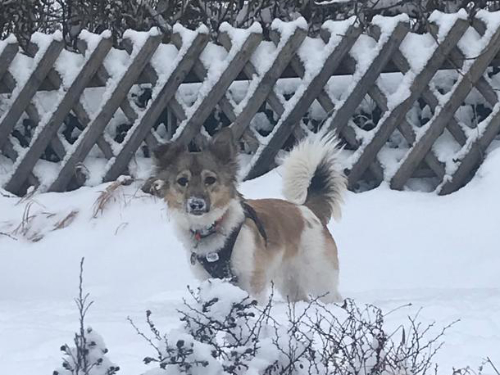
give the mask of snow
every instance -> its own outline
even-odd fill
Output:
[[[180,326],[176,311],[186,296],[186,284],[198,286],[189,270],[187,256],[174,236],[167,209],[160,200],[144,195],[136,184],[120,187],[103,212],[95,215],[95,200],[110,184],[64,193],[45,193],[21,200],[0,190],[0,233],[10,233],[22,223],[23,214],[31,218],[30,234],[44,235],[38,242],[31,242],[20,234],[0,235],[0,374],[37,375],[50,372],[61,365],[60,346],[71,341],[78,327],[77,312],[72,299],[77,294],[79,259],[85,255],[85,287],[95,302],[87,316],[87,323],[103,336],[110,351],[110,358],[121,367],[120,375],[136,375],[150,369],[142,363],[142,358],[153,353],[127,322],[127,315],[144,328],[144,310],[152,309],[156,324],[165,332]],[[387,325],[396,326],[421,309],[420,318],[425,324],[435,321],[438,328],[460,319],[445,337],[445,345],[437,357],[440,373],[451,374],[451,368],[468,365],[476,368],[487,355],[498,364],[500,360],[500,295],[498,223],[500,219],[500,147],[491,151],[473,181],[457,193],[443,197],[425,193],[391,191],[386,185],[363,194],[348,193],[341,223],[331,222],[329,226],[338,244],[341,268],[341,289],[344,296],[353,298],[359,303],[373,303],[387,312],[408,303],[413,305],[397,311],[387,318]],[[281,178],[279,168],[258,179],[243,183],[240,190],[248,198],[280,197]],[[274,314],[278,319],[285,316],[286,307],[278,298]],[[58,229],[56,224],[75,211],[75,216],[66,227]]]
[[[121,144],[115,146],[113,149],[114,154],[117,155],[121,152],[123,145],[127,144],[129,140],[135,132],[147,111],[164,87],[171,75],[178,65],[184,58],[194,39],[199,33],[205,33],[205,26],[199,28],[199,30],[192,32],[184,32],[180,31],[181,37],[183,42],[181,47],[178,51],[173,45],[161,45],[155,52],[151,60],[152,65],[158,75],[157,81],[153,88],[151,95],[151,99],[148,103],[148,107],[144,111],[140,111],[137,118],[130,128]],[[111,158],[104,169],[105,174],[115,162],[115,158]]]
[[[252,76],[244,97],[235,107],[234,110],[237,115],[241,113],[248,103],[253,94],[264,78],[265,73],[269,70],[276,60],[286,44],[298,29],[302,29],[306,26],[304,18],[300,18],[291,22],[285,22],[278,20],[274,20],[271,26],[272,29],[280,33],[279,43],[276,46],[273,42],[265,41],[261,42],[252,55],[250,61],[255,68],[257,75]],[[302,45],[303,46],[308,44],[305,40]]]
[[[481,36],[474,30],[469,29],[461,40],[459,41],[458,46],[469,60],[466,60],[462,69],[464,71],[470,67],[474,60],[476,58],[481,54],[489,42],[500,26],[500,12],[492,12],[490,13],[482,11],[478,11],[478,18],[484,22],[486,27],[485,33]]]
[[[190,106],[185,109],[187,119],[179,125],[173,137],[174,140],[181,134],[190,118],[197,110],[211,92],[214,86],[218,81],[236,55],[242,48],[244,44],[252,34],[259,34],[263,31],[258,23],[254,23],[253,25],[246,29],[235,28],[229,25],[221,25],[230,38],[232,43],[231,48],[228,52],[221,46],[210,43],[206,46],[201,55],[200,59],[204,65],[207,71],[205,79],[201,85],[197,90],[197,97],[195,102]]]
[[[304,30],[308,29],[307,21],[302,16],[292,21],[286,22],[279,19],[274,19],[271,25],[271,29],[279,32],[282,38],[288,39],[294,32],[298,27]]]
[[[8,70],[12,75],[16,82],[16,86],[12,93],[11,97],[15,98],[28,80],[32,73],[47,50],[53,40],[60,41],[63,35],[59,31],[52,34],[46,34],[35,32],[32,36],[31,41],[39,47],[36,55],[32,58],[18,52],[10,65]],[[7,40],[14,41],[11,37]]]
[[[464,9],[460,9],[457,13],[446,13],[435,10],[429,17],[429,22],[434,23],[439,26],[439,30],[437,36],[438,43],[439,42],[443,41],[446,36],[455,23],[460,19],[467,20],[468,18],[467,13]]]
[[[492,12],[481,9],[476,13],[475,17],[480,20],[486,24],[487,28],[492,29],[497,29],[500,25],[500,11]]]
[[[430,34],[422,34],[408,33],[400,46],[400,50],[407,60],[410,65],[412,71],[414,71],[416,75],[423,69],[434,52],[437,46],[437,44],[434,39]]]
[[[303,63],[305,71],[303,77],[293,91],[293,97],[284,103],[284,111],[280,119],[270,134],[264,138],[256,134],[257,137],[261,143],[252,160],[254,162],[257,160],[269,140],[278,129],[285,124],[285,120],[305,93],[312,80],[318,75],[328,58],[341,41],[342,39],[341,35],[345,34],[349,27],[354,23],[355,19],[351,18],[344,21],[329,21],[325,23],[325,27],[329,29],[331,36],[327,44],[320,51],[319,49],[322,44],[307,38],[298,49],[298,55]],[[294,33],[296,27],[303,27],[303,20],[300,18],[295,21],[286,23],[282,21],[278,20],[273,21],[272,27],[281,33],[281,38],[287,38]],[[252,163],[248,163],[240,172],[240,176],[246,176],[252,167]],[[311,52],[314,48],[318,53],[313,54],[314,60],[310,59]],[[288,82],[286,81],[295,83],[294,80],[283,80],[279,83]],[[279,85],[278,88],[283,91],[283,85]]]

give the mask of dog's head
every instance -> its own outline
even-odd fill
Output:
[[[189,152],[186,146],[176,143],[169,143],[161,145],[155,150],[154,155],[156,166],[156,192],[166,200],[169,209],[181,214],[186,214],[194,220],[201,220],[205,217],[210,217],[215,212],[223,212],[237,195],[236,185],[237,165],[237,152],[232,133],[229,128],[225,128],[216,135],[201,152]]]

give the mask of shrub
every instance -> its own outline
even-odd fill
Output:
[[[94,301],[89,301],[89,294],[83,294],[83,270],[84,258],[82,258],[80,265],[79,290],[79,294],[75,301],[79,314],[79,331],[75,334],[73,342],[75,346],[71,346],[64,344],[60,349],[64,354],[62,367],[54,371],[52,375],[114,375],[118,372],[120,368],[111,362],[107,356],[108,351],[102,337],[90,327],[85,328],[85,320],[86,314]]]
[[[137,331],[155,350],[155,355],[144,359],[145,364],[158,364],[159,368],[148,371],[146,375],[171,374],[298,374],[333,374],[340,375],[363,374],[402,374],[425,375],[435,366],[432,359],[441,346],[440,341],[448,326],[432,337],[428,332],[432,325],[426,326],[411,317],[406,327],[401,327],[395,332],[387,332],[385,326],[386,315],[378,308],[371,305],[360,307],[352,300],[346,300],[343,305],[324,305],[315,299],[306,304],[287,304],[286,319],[278,320],[272,312],[272,296],[265,307],[260,307],[241,289],[219,280],[211,280],[201,284],[197,291],[191,291],[193,301],[185,304],[179,312],[182,326],[163,336],[151,320],[151,312],[147,312],[147,322],[153,338],[147,336],[132,322]]]

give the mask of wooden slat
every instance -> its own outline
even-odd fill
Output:
[[[323,66],[307,85],[301,96],[285,117],[282,117],[269,136],[267,144],[258,150],[252,161],[252,166],[245,179],[251,179],[259,176],[267,172],[274,164],[275,156],[291,134],[303,115],[308,109],[319,93],[340,64],[345,55],[346,55],[359,36],[359,32],[355,28],[351,26],[344,37],[325,60]]]
[[[352,75],[354,72],[354,67],[346,65],[340,67],[336,72],[336,76],[341,76]],[[458,64],[453,63],[450,61],[446,61],[441,68],[441,70],[456,70],[456,66],[462,66],[463,61],[459,61]],[[297,74],[289,65],[284,71],[281,78],[298,78]],[[390,61],[383,69],[382,73],[396,73],[400,70]],[[189,73],[183,83],[200,83],[200,79],[193,73]],[[89,83],[88,88],[102,87],[106,86],[99,80],[95,78]],[[40,85],[40,91],[51,91],[50,81],[46,80]],[[137,84],[143,84],[152,83],[145,75],[141,75],[137,80]],[[234,80],[235,81],[244,81],[248,80],[248,76],[244,72],[240,72]],[[496,66],[500,66],[500,54],[492,60],[492,65]],[[0,94],[8,93],[10,92],[0,81]]]
[[[439,195],[445,195],[456,191],[462,187],[467,181],[474,169],[477,168],[484,158],[486,150],[491,143],[500,132],[500,111],[498,111],[498,96],[495,90],[491,86],[483,75],[476,84],[476,87],[486,100],[493,108],[493,112],[490,119],[484,120],[488,122],[481,136],[474,140],[470,146],[469,151],[459,162],[458,160],[459,165],[451,177],[440,186],[437,191]],[[473,25],[477,32],[484,36],[487,27],[481,22],[474,22]],[[458,48],[453,51],[452,59],[457,59],[464,58],[464,54]]]
[[[423,91],[442,64],[445,60],[447,55],[461,38],[465,32],[468,26],[467,22],[459,19],[455,23],[450,30],[443,41],[438,45],[425,67],[415,78],[410,88],[410,95],[398,105],[387,115],[382,123],[378,124],[375,130],[375,134],[369,144],[367,144],[354,164],[349,174],[348,179],[350,186],[358,180],[383,146],[397,127],[405,117],[407,113]]]
[[[459,82],[455,86],[448,100],[437,114],[436,113],[426,126],[426,131],[406,155],[392,179],[390,185],[394,189],[401,190],[417,166],[429,151],[436,140],[442,133],[449,121],[482,75],[495,55],[500,51],[500,28],[494,34],[479,56],[475,60]]]
[[[373,85],[392,55],[393,51],[397,49],[410,29],[406,23],[400,22],[395,28],[385,43],[381,47],[377,55],[372,62],[369,67],[364,73],[352,91],[341,106],[337,110],[332,117],[329,128],[339,134],[351,118],[354,112],[365,96],[369,88]]]
[[[30,101],[28,105],[26,106],[25,111],[28,116],[32,122],[37,126],[40,121],[40,115],[35,105]],[[65,153],[65,149],[63,144],[59,137],[54,137],[50,143],[53,149],[57,156],[61,159],[63,158]],[[16,81],[10,72],[5,72],[3,80],[7,87],[12,91],[16,88]]]
[[[83,127],[87,126],[90,121],[90,118],[80,100],[74,103],[73,107],[73,111],[79,122]],[[46,79],[52,86],[52,90],[58,90],[62,85],[62,80],[59,74],[55,69],[51,69],[48,74]],[[100,137],[97,143],[106,158],[110,158],[113,154],[111,145],[103,138],[105,137]],[[38,49],[35,45],[29,44],[26,52],[31,56],[35,55]],[[55,150],[60,149],[60,145],[57,145],[57,139],[56,144],[50,143]],[[62,155],[58,154],[61,160],[64,159],[65,151]],[[79,44],[84,42],[83,41],[79,41]]]
[[[492,107],[496,104],[498,100],[498,96],[495,89],[493,89],[484,76],[481,76],[477,82],[476,82],[475,86],[481,94]],[[452,50],[450,54],[449,59],[451,63],[460,68],[463,65],[457,65],[466,60],[464,53],[457,47]],[[486,30],[486,26],[481,22],[474,19],[473,26],[480,35],[484,35]],[[436,39],[438,30],[434,27],[431,27],[430,30],[431,33]]]
[[[332,113],[335,107],[333,102],[323,86],[316,99],[320,104],[327,114]],[[341,130],[340,135],[352,148],[356,149],[359,145],[355,132],[350,126],[346,126]],[[372,179],[380,183],[383,179],[383,169],[377,159],[370,166],[370,171],[372,174]],[[302,62],[297,56],[293,56],[291,60],[290,65],[301,79],[305,74],[305,69]],[[331,36],[329,31],[322,29],[320,33],[321,37],[326,44],[328,43]],[[344,64],[346,63],[355,65],[355,60],[346,55],[338,69]],[[280,41],[276,39],[276,33],[270,33],[270,38],[276,44]],[[362,31],[358,29],[360,33]]]
[[[134,125],[128,132],[126,137],[122,143],[121,149],[112,161],[111,164],[104,177],[104,181],[110,181],[119,177],[120,173],[124,170],[142,142],[163,111],[167,104],[174,96],[178,88],[203,50],[208,40],[208,35],[200,33],[196,36],[187,49],[184,55],[158,92],[156,96],[152,98],[145,111],[142,115],[138,123]],[[157,90],[156,86],[153,91]]]
[[[213,86],[210,93],[205,96],[192,115],[180,125],[180,127],[174,136],[174,139],[186,145],[199,133],[203,123],[223,96],[240,71],[241,71],[262,39],[262,34],[251,33],[245,41],[240,49],[235,55],[217,81]]]
[[[102,106],[99,112],[92,122],[87,126],[73,146],[73,150],[62,163],[62,167],[56,179],[49,188],[50,191],[63,191],[74,174],[75,168],[78,163],[83,161],[93,147],[118,108],[120,104],[126,97],[130,89],[157,48],[161,41],[161,35],[150,35],[131,62],[127,70],[118,81],[112,93]]]
[[[135,123],[138,117],[138,116],[127,97],[121,104],[121,108],[127,118],[131,123]],[[179,118],[185,119],[186,116],[181,105],[174,95],[167,104],[167,107]],[[155,70],[149,61],[144,68],[142,75],[146,77],[152,84],[152,86],[155,86],[158,80],[158,76]],[[159,143],[151,131],[146,134],[144,141],[151,150],[155,149]],[[133,49],[133,45],[130,41],[126,40],[121,44],[123,44],[127,53],[131,54]]]
[[[16,43],[8,43],[3,49],[0,55],[0,80],[7,71],[12,61],[15,57],[19,49],[18,44]]]
[[[431,150],[426,156],[425,159],[426,164],[430,167],[437,177],[442,178],[445,173],[445,168],[444,163],[440,162]],[[377,84],[375,84],[369,91],[370,96],[384,112],[388,110],[387,99]],[[413,144],[416,139],[416,135],[412,127],[404,117],[397,127],[405,139],[409,144]]]
[[[111,147],[112,141],[107,139],[104,133],[97,139],[97,144],[107,159],[111,159],[114,155],[112,145]],[[79,121],[83,127],[87,127],[91,120],[89,115],[80,101],[74,105],[73,110]],[[137,115],[127,97],[120,103],[120,107],[129,121],[132,123],[137,119]],[[98,69],[97,73],[94,76],[94,80],[98,80],[104,87],[111,76],[103,64]],[[86,41],[79,40],[77,44],[77,49],[81,54],[85,55],[87,47]],[[122,43],[126,43],[127,39]]]
[[[282,101],[275,92],[273,87],[269,92],[267,97],[265,100],[270,107],[276,114],[279,117],[281,117],[285,111],[284,105]],[[248,61],[243,70],[243,74],[244,74],[247,80],[252,80],[253,76],[259,75],[257,70],[250,60]],[[273,42],[277,45],[281,37],[279,33],[271,31],[270,34],[272,37]],[[256,139],[252,132],[246,132],[243,136],[247,139]],[[280,78],[285,78],[285,74],[283,72]],[[293,72],[292,76],[297,77],[297,73]],[[224,46],[225,41],[221,38],[221,42]],[[286,71],[287,69],[291,70],[289,65],[285,70]],[[300,133],[297,131],[297,137]]]
[[[284,114],[284,106],[282,100],[276,93],[273,86],[267,97],[266,101],[274,112],[280,117]],[[290,67],[296,72],[299,78],[303,79],[305,74],[305,70],[298,56],[295,54],[291,56],[290,63],[287,65]],[[307,135],[303,128],[300,126],[295,126],[293,130],[293,135],[297,141],[303,138]],[[278,46],[281,40],[281,34],[276,30],[270,30],[269,36],[273,43]],[[324,87],[319,95],[320,96],[324,91]],[[330,39],[328,35],[328,40]]]
[[[134,123],[139,116],[133,108],[129,99],[126,97],[120,105],[120,107],[130,123]],[[168,107],[180,121],[186,120],[186,116],[181,104],[177,100],[174,95],[167,104]],[[158,80],[158,76],[156,72],[148,61],[141,75],[144,77],[154,86]],[[150,131],[145,138],[145,142],[151,151],[158,146],[158,141]],[[122,43],[127,53],[131,54],[133,49],[133,44],[126,40]],[[101,80],[110,75],[104,68],[101,73]],[[172,35],[176,36],[177,34]]]
[[[458,123],[454,116],[450,118],[447,127],[454,138],[460,145],[464,145],[467,138],[463,130]],[[441,105],[438,99],[433,91],[429,88],[422,93],[422,99],[428,104],[430,108],[434,113]]]
[[[218,103],[221,108],[230,121],[235,121],[236,117],[233,106],[229,101],[226,95],[223,95]],[[207,70],[199,58],[194,62],[192,70],[199,80],[202,82],[205,80],[208,72]],[[182,37],[178,34],[174,34],[172,37],[172,41],[178,50],[182,47]],[[221,34],[225,36],[230,39],[226,32]]]
[[[73,111],[79,122],[83,127],[87,126],[90,121],[90,117],[84,107],[81,98],[73,104]],[[59,90],[63,83],[59,74],[55,69],[51,69],[48,74],[46,81],[48,80],[53,87],[53,90]],[[101,136],[98,141],[97,144],[107,159],[112,158],[113,154],[111,145]],[[63,161],[65,154],[65,150],[58,136],[55,136],[51,144],[59,158]],[[38,51],[38,47],[30,42],[27,48],[26,53],[33,57]],[[29,112],[29,105],[26,113],[33,119]],[[33,120],[38,124],[39,122],[39,118],[38,120]],[[84,42],[80,40],[79,44]],[[85,54],[83,50],[82,54]]]
[[[448,128],[450,132],[457,141],[462,145],[466,142],[466,138],[465,134],[460,126],[453,117],[448,124]],[[395,65],[399,68],[401,72],[405,74],[407,72],[411,70],[410,64],[409,63],[401,52],[398,50],[394,52],[392,60]],[[439,105],[439,101],[432,90],[427,86],[422,93],[422,98],[430,107],[433,112]],[[433,25],[429,25],[431,30],[435,30],[435,35],[437,39],[438,28]],[[448,57],[449,60],[453,53],[456,48],[453,48]],[[431,155],[429,159],[433,159],[433,155]],[[431,163],[436,164],[434,159]],[[412,144],[415,141],[411,141]]]
[[[35,135],[31,141],[28,150],[20,159],[16,161],[14,173],[5,185],[6,190],[19,195],[21,188],[40,157],[47,147],[57,134],[58,130],[75,103],[79,100],[88,82],[96,72],[111,48],[112,42],[110,38],[102,38],[92,52],[77,76],[66,91],[63,98],[59,102],[57,107],[52,113],[41,129],[37,129]]]
[[[497,105],[496,112],[491,118],[482,135],[471,144],[469,152],[465,155],[459,163],[458,167],[449,180],[444,183],[438,191],[438,195],[445,195],[456,191],[461,188],[469,177],[471,173],[483,159],[487,148],[499,133],[500,129],[500,116],[499,105]]]
[[[248,102],[231,126],[234,135],[237,139],[241,137],[249,125],[252,119],[271,92],[278,79],[306,37],[306,31],[300,28],[296,28],[292,36],[286,41],[269,68],[262,76],[256,88]],[[223,46],[229,51],[230,49],[230,39],[222,37],[220,40]]]
[[[43,81],[58,57],[63,47],[62,41],[58,40],[52,40],[40,59],[37,65],[31,73],[28,79],[10,104],[10,107],[6,114],[0,119],[0,150],[2,150],[7,138],[10,134],[27,106],[30,102],[32,98],[36,93],[42,81]]]
[[[360,143],[353,128],[349,124],[340,130],[340,135],[353,149],[357,149]],[[384,171],[378,159],[376,159],[369,165],[369,170],[372,175],[370,179],[378,185],[384,180]],[[327,114],[333,113],[334,108],[334,104],[330,97],[324,87],[316,98]],[[354,59],[348,55],[346,55],[341,65],[346,64],[350,64],[354,67],[356,63]],[[298,75],[304,76],[304,69],[300,61],[294,61],[295,69],[299,69]],[[320,34],[324,42],[327,43],[330,37],[330,33],[322,30]],[[374,84],[376,87],[376,82]]]
[[[9,139],[5,144],[4,148],[5,149],[1,152],[10,159],[14,161],[18,158],[18,154],[14,147]],[[35,175],[31,172],[27,180],[27,185],[36,187],[39,186],[39,182]]]

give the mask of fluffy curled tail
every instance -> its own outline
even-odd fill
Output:
[[[333,136],[315,136],[307,138],[294,147],[283,162],[283,193],[285,198],[294,203],[306,206],[313,211],[323,224],[328,223],[332,216],[339,220],[341,216],[341,205],[343,201],[343,195],[346,189],[346,179],[339,162],[339,155],[338,140]]]

